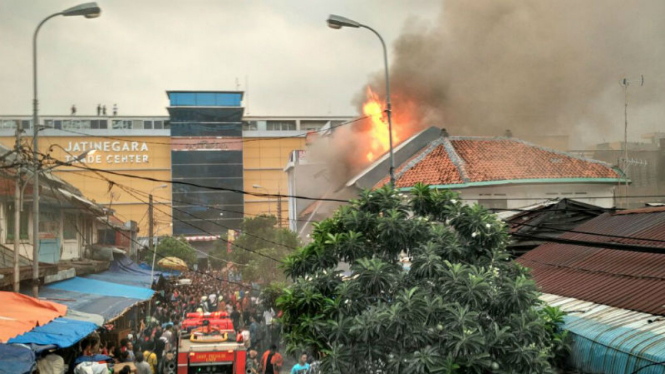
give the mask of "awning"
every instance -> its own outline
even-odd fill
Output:
[[[92,323],[100,327],[104,324],[104,317],[98,314],[86,313],[82,311],[75,310],[69,307],[67,313],[64,317],[73,320],[83,321]]]
[[[147,300],[152,298],[154,291],[147,288],[137,287],[114,283],[88,278],[75,277],[71,279],[51,284],[44,288],[56,289],[77,292],[87,294],[99,295],[113,297],[122,297],[143,300]]]
[[[83,206],[97,214],[97,215],[102,216],[106,214],[106,213],[103,207],[88,200],[82,196],[78,196],[72,193],[61,188],[59,188],[58,191],[71,201],[74,205]]]
[[[53,302],[39,300],[26,295],[10,292],[4,292],[0,291],[0,330],[0,342],[5,342],[9,339],[26,332],[39,325],[44,325],[57,317],[65,315],[67,310],[67,306]]]
[[[134,305],[143,301],[143,300],[121,297],[111,297],[100,295],[89,294],[50,288],[47,286],[40,289],[40,297],[59,302],[68,306],[69,310],[73,310],[93,315],[98,315],[102,317],[102,323],[106,323],[118,317]],[[67,315],[66,318],[74,319],[71,315]]]
[[[150,288],[152,283],[150,270],[145,270],[135,263],[127,256],[124,254],[114,254],[114,261],[112,261],[108,270],[101,273],[88,275],[86,278],[94,279],[109,282],[139,287]],[[158,278],[161,272],[155,272],[154,277]]]
[[[66,348],[73,345],[97,329],[97,324],[65,318],[56,318],[56,319],[42,326],[36,327],[30,331],[9,340],[8,343],[13,344],[28,344],[51,345],[55,345],[59,348]]]
[[[0,374],[27,374],[32,373],[36,361],[35,353],[30,349],[24,346],[16,345],[0,344]]]

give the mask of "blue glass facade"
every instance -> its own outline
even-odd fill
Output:
[[[171,157],[172,163],[172,178],[214,188],[243,190],[242,118],[244,109],[241,105],[243,92],[210,92],[168,91],[170,104],[169,108],[172,143]],[[238,229],[242,220],[244,209],[244,196],[239,193],[173,184],[173,235],[219,235],[225,233],[230,229]]]

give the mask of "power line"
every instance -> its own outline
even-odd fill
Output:
[[[55,159],[56,164],[70,166],[80,169],[95,171],[135,179],[145,180],[154,182],[184,185],[217,191],[230,192],[259,197],[274,197],[291,198],[304,200],[348,203],[350,200],[326,198],[318,198],[306,196],[278,194],[252,192],[240,189],[207,186],[195,183],[178,180],[168,180],[128,174],[111,170],[99,169],[87,166],[82,166],[71,164],[67,164]],[[510,198],[491,198],[482,200],[520,201],[547,200],[549,197],[514,197]],[[597,199],[613,199],[616,197],[610,196],[575,196],[574,200]],[[628,198],[665,198],[665,195],[633,195]],[[479,199],[475,198],[460,198],[457,200],[468,201],[475,201]]]
[[[279,263],[282,263],[282,261],[273,257],[264,254],[244,247],[240,246],[220,237],[217,238],[223,241],[236,247],[244,250],[272,260]],[[171,215],[158,208],[157,209],[158,211],[174,220],[181,222],[188,225],[209,235],[214,236],[218,236],[203,229],[186,221],[178,219]],[[115,185],[124,190],[131,195],[137,200],[147,204],[144,200],[142,200],[135,195],[129,191],[129,187],[114,182],[104,177],[100,176],[109,182]],[[206,220],[204,221],[210,222],[224,228],[229,229],[228,227],[220,225],[213,221]],[[289,248],[290,247],[280,244],[281,246]],[[200,216],[196,218],[201,219]],[[188,214],[188,212],[184,212]]]
[[[524,223],[512,222],[508,222],[506,223],[511,224],[536,228],[541,228],[561,232],[565,232],[581,234],[604,237],[624,239],[630,240],[643,241],[647,241],[661,243],[665,243],[665,240],[654,239],[637,237],[633,237],[617,235],[598,233],[583,231],[576,230],[572,229],[562,229],[553,227],[549,227],[540,225],[533,225]],[[525,233],[521,235],[526,235]]]

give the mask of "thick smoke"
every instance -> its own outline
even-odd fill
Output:
[[[427,28],[415,21],[406,27],[391,51],[392,59],[391,73],[394,109],[418,107],[412,115],[420,127],[433,126],[446,127],[452,135],[502,135],[509,128],[516,137],[536,138],[546,135],[569,135],[570,147],[580,147],[623,138],[623,90],[620,82],[623,77],[638,79],[645,75],[645,84],[642,88],[637,81],[629,89],[631,137],[637,140],[643,132],[663,128],[661,121],[664,115],[665,51],[665,0],[590,0],[586,1],[572,0],[445,0],[437,23]],[[383,88],[383,77],[379,74],[370,84],[378,89]]]
[[[589,148],[595,144],[623,139],[623,113],[624,93],[620,81],[626,77],[638,81],[643,74],[646,82],[642,88],[637,81],[629,87],[629,138],[637,141],[644,132],[663,130],[662,119],[665,115],[665,41],[665,0],[555,0],[445,0],[440,15],[433,24],[411,20],[390,50],[392,99],[395,114],[410,117],[409,123],[400,122],[401,132],[408,136],[431,125],[446,128],[451,135],[502,136],[509,128],[515,137],[569,149]],[[343,180],[356,173],[362,166],[364,144],[368,141],[362,135],[362,126],[348,126],[339,130],[328,146],[315,147],[326,162],[334,180]],[[383,73],[379,72],[368,84],[383,95]],[[359,108],[366,98],[364,85],[355,100]],[[556,145],[546,139],[559,138]]]

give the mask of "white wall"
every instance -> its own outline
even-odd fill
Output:
[[[614,191],[617,185],[606,183],[568,183],[566,184],[524,184],[476,187],[462,189],[458,190],[465,202],[470,204],[478,202],[481,199],[506,199],[508,209],[523,207],[541,202],[546,199],[565,198],[581,201],[581,202],[606,208],[614,207]]]

